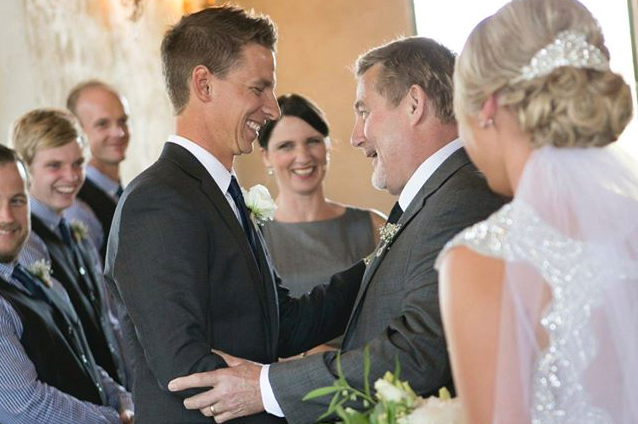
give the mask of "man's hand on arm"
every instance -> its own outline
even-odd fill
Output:
[[[211,389],[184,400],[184,406],[188,409],[199,409],[202,414],[208,417],[213,417],[217,423],[222,423],[231,419],[254,414],[264,411],[259,381],[262,365],[254,362],[235,357],[219,351],[212,351],[223,358],[229,367],[212,371],[192,374],[188,376],[176,378],[169,383],[168,387],[171,392],[180,391],[192,388],[209,388]]]
[[[120,419],[122,420],[123,424],[134,424],[134,413],[132,410],[128,409],[124,409],[120,411]]]

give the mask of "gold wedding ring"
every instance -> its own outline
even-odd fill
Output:
[[[215,415],[215,409],[213,405],[210,405],[210,410],[213,416]]]

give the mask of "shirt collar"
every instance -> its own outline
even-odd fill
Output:
[[[15,262],[8,263],[0,262],[0,275],[4,280],[8,282],[12,282],[12,278],[13,270],[15,266],[16,262],[14,261]]]
[[[177,135],[170,135],[167,141],[176,144],[188,150],[204,167],[211,176],[222,192],[222,193],[226,194],[230,185],[231,177],[235,175],[234,170],[228,171],[218,159],[207,150],[192,141]]]
[[[441,148],[423,162],[412,175],[402,190],[398,200],[401,209],[405,211],[416,196],[421,188],[440,166],[444,161],[462,146],[461,140],[458,137]]]
[[[57,234],[58,226],[60,222],[63,217],[56,213],[43,203],[39,201],[32,196],[30,196],[30,200],[31,212],[38,218],[43,221],[46,226]]]
[[[112,197],[117,198],[117,192],[120,186],[120,182],[112,179],[99,171],[98,169],[91,165],[87,165],[86,172],[86,177],[92,181],[96,186],[106,193]]]

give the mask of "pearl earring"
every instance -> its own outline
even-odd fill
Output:
[[[494,125],[494,122],[492,118],[488,118],[490,119],[479,121],[479,126],[481,129],[485,129],[486,128]]]
[[[274,170],[272,166],[268,166],[270,167],[267,167],[267,175],[271,176],[274,175]]]

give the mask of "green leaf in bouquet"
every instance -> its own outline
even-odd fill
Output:
[[[329,386],[328,387],[324,387],[315,389],[305,395],[301,400],[305,401],[328,395],[337,392],[341,391],[342,389],[341,387]]]
[[[401,371],[401,367],[398,355],[395,355],[395,365],[394,374],[395,381],[399,381],[399,379]]]
[[[335,393],[330,403],[327,411],[326,414],[331,414],[335,411],[335,407],[337,404],[339,400],[339,393]]]
[[[396,418],[395,420],[396,412],[396,405],[394,402],[390,402],[386,404],[386,410],[387,424],[396,424]]]
[[[346,381],[343,373],[340,360],[341,354],[341,350],[339,350],[337,354],[336,360],[337,364],[337,374],[340,380]]]
[[[370,385],[369,381],[370,371],[370,350],[369,345],[366,345],[364,349],[364,390],[367,397],[371,398]]]
[[[451,395],[447,388],[445,387],[443,387],[439,389],[439,395],[438,397],[443,400],[447,400],[451,399]]]

